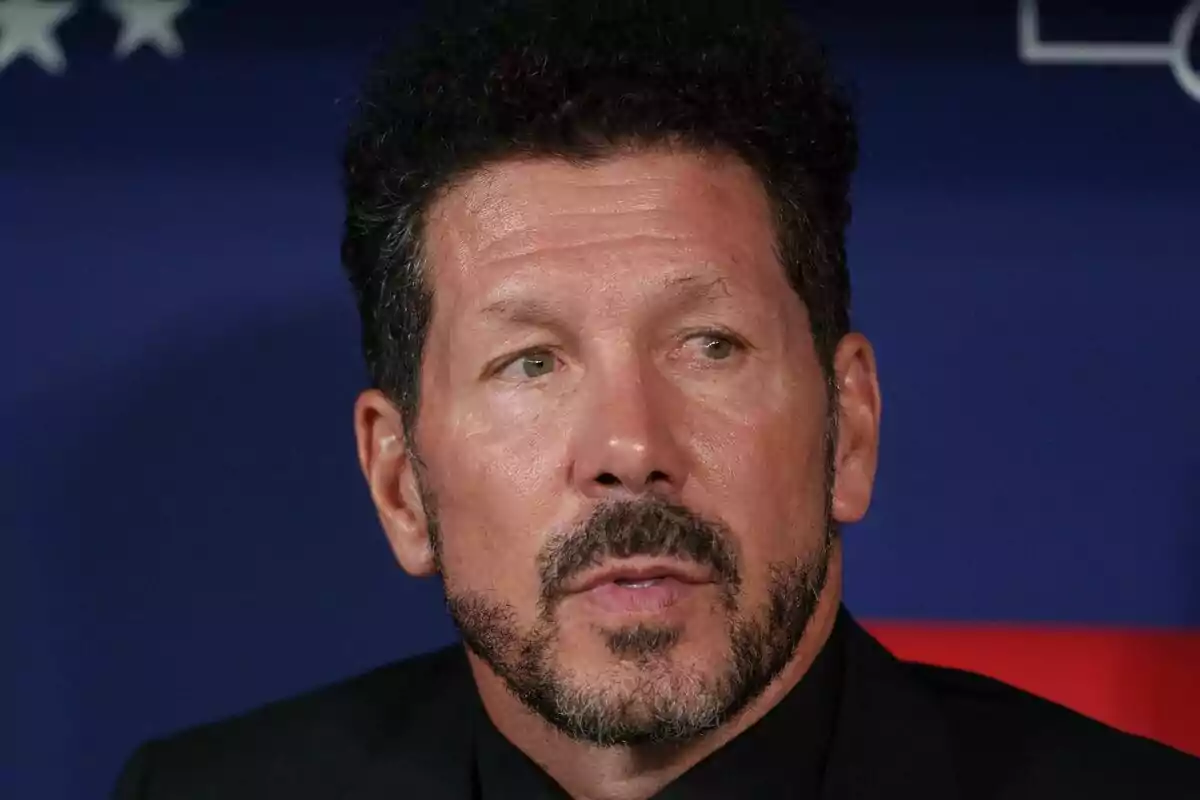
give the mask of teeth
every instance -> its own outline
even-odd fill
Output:
[[[648,580],[634,581],[619,581],[620,585],[626,588],[638,589],[652,586],[658,583],[660,579],[646,579]]]

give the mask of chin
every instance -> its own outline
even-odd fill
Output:
[[[723,671],[718,667],[699,670],[697,664],[681,663],[665,657],[652,663],[618,663],[599,673],[577,675],[567,688],[576,714],[565,730],[570,736],[604,746],[624,745],[628,746],[685,741],[716,728],[726,720],[730,699],[727,686],[717,676]]]
[[[617,628],[591,629],[586,644],[560,656],[559,662],[566,672],[602,684],[607,681],[681,680],[691,685],[716,678],[729,670],[731,662],[731,646],[727,636],[710,632],[704,636],[685,626],[653,626],[636,624]]]

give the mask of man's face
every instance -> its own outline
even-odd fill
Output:
[[[432,536],[450,607],[470,649],[528,705],[572,736],[604,743],[686,738],[719,724],[760,692],[792,656],[825,581],[833,518],[855,518],[864,510],[833,501],[837,456],[832,448],[827,383],[815,353],[805,307],[790,286],[776,255],[770,208],[754,172],[738,161],[658,151],[624,154],[581,167],[554,160],[504,161],[474,175],[445,194],[430,211],[424,243],[434,308],[422,366],[419,421],[414,436],[425,532]],[[401,561],[414,572],[416,557],[398,544]]]

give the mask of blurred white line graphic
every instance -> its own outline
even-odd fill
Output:
[[[1182,89],[1193,99],[1200,102],[1200,73],[1191,64],[1189,52],[1200,16],[1200,0],[1193,0],[1183,7],[1174,21],[1169,41],[1162,43],[1065,41],[1047,42],[1040,39],[1040,17],[1038,0],[1020,0],[1018,8],[1018,48],[1020,60],[1029,65],[1057,64],[1062,65],[1146,66],[1169,66]]]

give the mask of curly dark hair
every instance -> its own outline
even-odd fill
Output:
[[[824,52],[776,0],[492,0],[486,3],[450,2],[380,60],[367,82],[342,156],[347,209],[341,257],[357,295],[364,353],[373,384],[397,404],[409,433],[416,422],[421,359],[432,308],[432,289],[424,278],[421,242],[424,214],[440,193],[488,163],[510,158],[555,157],[583,164],[626,148],[666,146],[736,156],[753,168],[763,183],[776,217],[777,250],[790,282],[808,309],[817,354],[831,382],[835,345],[849,329],[849,285],[844,242],[850,216],[849,187],[858,156],[857,133],[850,101],[830,76]]]

